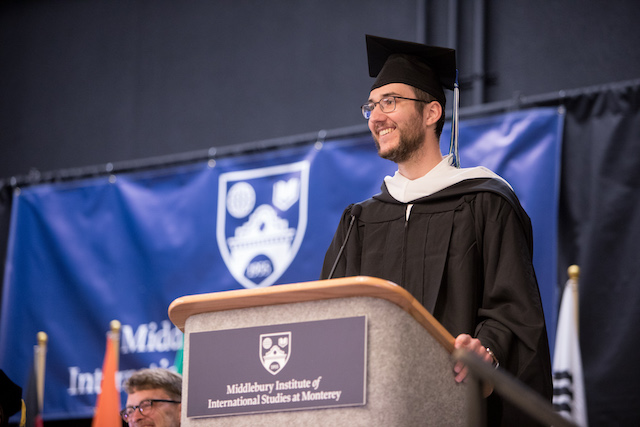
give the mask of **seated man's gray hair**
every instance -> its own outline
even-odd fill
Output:
[[[160,368],[150,368],[138,370],[125,381],[124,386],[125,391],[129,394],[142,390],[159,389],[165,390],[171,398],[179,401],[181,400],[182,384],[182,379],[181,375],[171,370]]]

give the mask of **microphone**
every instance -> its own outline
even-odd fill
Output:
[[[362,206],[358,204],[354,204],[351,210],[351,218],[349,226],[343,243],[339,250],[339,252],[335,260],[331,270],[327,278],[327,280],[332,278],[338,263],[346,245],[352,229],[355,221],[360,215],[362,210]]]

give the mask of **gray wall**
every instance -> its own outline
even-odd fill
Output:
[[[365,124],[357,107],[366,99],[371,80],[367,75],[364,37],[365,33],[450,46],[451,32],[456,36],[464,107],[480,101],[473,92],[473,84],[484,83],[484,102],[507,100],[517,94],[532,95],[637,78],[640,74],[640,50],[633,46],[640,37],[640,8],[635,1],[488,1],[484,2],[458,1],[457,18],[452,20],[448,2],[397,0],[242,1],[93,0],[24,1],[2,2],[0,12],[0,178],[27,174],[31,168],[45,171],[165,155]],[[485,64],[486,80],[476,79],[473,58],[479,52]],[[484,9],[484,40],[478,38],[475,23],[480,11]]]

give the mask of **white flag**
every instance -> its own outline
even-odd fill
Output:
[[[575,290],[577,286],[577,279],[568,279],[563,292],[557,327],[553,364],[553,381],[554,387],[553,406],[560,414],[582,427],[588,426],[585,394],[582,365],[576,317],[577,308],[573,296]]]

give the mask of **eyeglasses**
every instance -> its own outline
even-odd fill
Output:
[[[391,97],[386,97],[377,102],[369,102],[361,106],[362,113],[365,119],[369,119],[376,105],[379,105],[382,112],[387,113],[394,111],[396,107],[396,99],[401,99],[414,101],[428,103],[428,101],[421,100],[412,98],[408,98],[399,96],[389,96]]]
[[[130,418],[135,412],[138,408],[141,414],[147,414],[151,412],[153,407],[153,403],[159,402],[174,403],[178,404],[182,402],[178,401],[159,399],[148,399],[142,401],[136,406],[129,406],[122,410],[120,414],[122,418],[125,422],[128,422]]]

